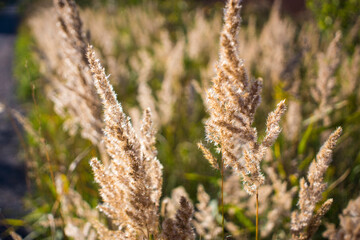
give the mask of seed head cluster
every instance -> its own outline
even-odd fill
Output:
[[[96,89],[102,100],[104,108],[104,120],[105,124],[104,133],[104,139],[107,151],[112,160],[110,165],[107,169],[96,159],[91,160],[91,165],[95,174],[95,178],[101,187],[101,193],[104,203],[98,208],[112,219],[113,223],[118,227],[118,236],[121,235],[121,239],[127,239],[130,235],[134,240],[136,236],[157,236],[158,228],[158,211],[162,185],[162,166],[156,156],[157,153],[155,148],[154,133],[151,124],[151,114],[149,110],[146,110],[141,130],[142,137],[136,135],[129,118],[125,115],[120,104],[117,100],[111,84],[109,82],[104,70],[96,58],[93,50],[89,47],[87,55],[91,70],[94,76]]]
[[[317,203],[319,203],[322,199],[322,194],[328,185],[324,181],[324,175],[332,159],[332,153],[337,141],[341,134],[342,129],[339,127],[331,134],[318,153],[309,168],[307,176],[307,182],[303,177],[300,181],[299,204],[299,211],[293,212],[291,219],[291,230],[293,239],[310,239],[320,225],[321,219],[329,209],[332,203],[333,199],[328,199],[314,215],[314,211]]]
[[[280,120],[286,109],[285,102],[281,101],[273,112],[269,114],[267,121],[266,137],[259,144],[257,130],[252,126],[256,110],[261,101],[262,80],[250,78],[245,68],[243,60],[239,56],[237,39],[241,20],[240,15],[240,0],[229,0],[226,6],[223,29],[221,33],[220,44],[220,57],[216,69],[216,76],[213,80],[213,85],[207,94],[209,118],[205,124],[207,140],[214,143],[219,149],[222,155],[222,162],[226,167],[230,167],[242,176],[245,190],[250,194],[254,194],[264,182],[264,177],[260,170],[260,163],[264,156],[266,149],[270,147],[276,140],[281,130],[279,124]],[[218,168],[211,153],[203,145],[199,145],[205,156],[214,168]]]

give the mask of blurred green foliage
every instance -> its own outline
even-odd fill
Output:
[[[352,25],[353,27],[360,15],[360,1],[356,0],[307,0],[307,6],[313,13],[317,21],[318,25],[321,29],[325,31],[330,29],[333,30],[336,26],[338,21],[343,31],[347,31],[351,29]]]
[[[58,200],[51,177],[47,156],[50,156],[52,172],[64,174],[72,185],[93,208],[99,201],[97,190],[88,162],[93,157],[99,155],[90,142],[83,139],[78,135],[71,136],[63,130],[63,120],[54,112],[52,103],[46,98],[43,86],[46,82],[39,73],[39,67],[35,52],[34,43],[28,28],[21,26],[16,44],[15,76],[18,82],[18,95],[20,99],[32,102],[32,94],[36,102],[27,108],[28,117],[33,127],[40,137],[41,141],[30,135],[26,136],[28,158],[36,164],[35,185],[27,200],[27,204],[32,211],[26,218],[41,239],[50,239],[50,229],[42,227],[39,223],[50,211],[56,217],[62,217],[56,204]],[[327,181],[333,182],[349,169],[350,175],[333,190],[325,193],[326,197],[333,197],[335,201],[327,218],[336,224],[338,215],[350,199],[358,195],[358,186],[360,186],[360,153],[358,147],[351,143],[360,142],[360,113],[358,109],[359,97],[355,93],[348,97],[346,107],[331,115],[336,121],[326,128],[319,123],[313,123],[307,126],[303,126],[298,140],[290,143],[282,134],[272,150],[275,165],[280,176],[288,183],[288,187],[297,186],[301,177],[305,175],[311,162],[322,144],[321,134],[339,125],[343,126],[345,132],[334,157],[335,161],[325,177]],[[189,103],[188,93],[181,88],[180,96],[174,107],[176,113],[170,122],[159,129],[157,137],[158,157],[164,166],[164,177],[163,196],[168,196],[175,187],[183,185],[195,203],[197,186],[200,182],[213,199],[217,199],[219,194],[219,173],[212,169],[195,145],[204,138],[203,120],[207,117],[201,97],[197,93]],[[355,22],[360,10],[359,1],[353,0],[346,1],[336,0],[307,0],[308,7],[312,10],[320,28],[331,35],[336,27],[335,22],[339,21],[344,31],[349,31]],[[172,37],[176,39],[176,31],[187,32],[187,27],[182,21],[181,14],[191,8],[195,1],[169,0],[158,0],[158,7],[166,18],[166,26],[170,33],[174,33]],[[278,101],[290,96],[281,83],[263,94],[265,99],[256,115],[255,125],[260,133],[264,133],[266,114],[272,110]],[[115,86],[118,97],[126,112],[132,107],[138,105],[136,98],[138,73],[132,71],[126,82],[120,86]],[[205,66],[209,59],[195,61],[185,55],[184,61],[185,75],[181,80],[181,86],[189,85],[190,79],[200,79],[200,68]],[[119,30],[119,38],[129,38],[129,45],[118,45],[116,54],[135,54],[137,47],[130,30],[131,25]],[[254,233],[254,221],[236,206],[225,206],[235,214],[234,222],[251,233]],[[120,8],[130,5],[142,4],[145,0],[113,1],[77,0],[81,6],[95,6],[114,4]],[[312,114],[314,104],[309,94],[307,82],[302,84],[301,99],[304,103],[303,111]],[[154,93],[161,88],[162,70],[154,69],[154,75],[149,83]],[[81,153],[85,153],[76,168],[76,174],[72,174],[68,169],[71,164]],[[65,239],[61,228],[57,228],[53,238],[58,239]],[[261,73],[256,69],[252,72],[257,76]],[[318,234],[314,239],[321,239],[321,230]],[[25,5],[35,3],[32,1],[24,1]],[[306,73],[311,69],[301,69]],[[295,196],[293,207],[297,200]],[[309,76],[304,74],[303,78]]]
[[[33,48],[35,44],[34,40],[29,29],[25,25],[21,25],[18,31],[19,37],[17,37],[15,44],[15,48],[14,71],[13,69],[15,79],[18,81],[17,86],[17,94],[18,98],[22,101],[27,101],[31,100],[32,92],[32,85],[40,76],[39,70],[39,66],[33,55]]]

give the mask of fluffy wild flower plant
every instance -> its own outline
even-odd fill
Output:
[[[170,197],[166,197],[162,199],[161,206],[161,217],[166,218],[174,218],[176,214],[181,197],[184,197],[189,198],[188,194],[183,186],[180,186],[173,189],[172,189]]]
[[[129,118],[125,115],[119,102],[117,101],[115,93],[99,61],[95,57],[95,52],[89,47],[87,54],[91,70],[95,80],[95,85],[104,107],[104,119],[105,123],[104,132],[105,136],[104,139],[107,151],[112,160],[108,168],[106,168],[96,159],[91,159],[91,165],[93,169],[96,181],[101,187],[100,192],[104,203],[98,208],[109,217],[117,228],[115,231],[111,231],[99,224],[96,224],[99,235],[105,239],[150,239],[150,235],[157,240],[159,228],[159,218],[158,214],[159,202],[162,186],[162,166],[156,156],[157,152],[155,146],[155,133],[152,128],[151,118],[151,114],[149,110],[145,111],[140,138],[136,135]]]
[[[334,98],[332,93],[336,82],[335,73],[341,62],[341,57],[340,53],[341,48],[340,43],[341,37],[341,33],[342,32],[338,31],[327,49],[326,53],[319,53],[317,57],[318,65],[319,65],[318,72],[318,77],[317,75],[315,86],[311,89],[311,93],[316,102],[319,106],[316,113],[322,117],[325,125],[327,126],[331,123],[330,116],[328,116],[326,112],[333,108],[334,103]]]
[[[281,130],[279,124],[280,120],[286,109],[285,102],[281,101],[273,112],[269,114],[267,121],[266,137],[259,143],[256,129],[252,127],[256,110],[261,100],[262,80],[249,78],[244,65],[243,60],[239,57],[238,46],[237,42],[241,18],[240,17],[240,0],[228,0],[226,7],[223,29],[221,33],[220,44],[220,56],[216,70],[216,76],[213,80],[213,85],[207,94],[209,118],[205,125],[207,140],[214,143],[219,149],[222,155],[221,166],[230,167],[236,172],[242,176],[245,190],[251,195],[255,193],[264,182],[264,177],[260,170],[260,163],[264,156],[266,151],[276,140]],[[218,168],[216,158],[211,155],[210,151],[200,144],[205,156],[214,167]]]
[[[219,168],[217,159],[201,143],[199,145],[205,156],[213,167],[220,170],[222,179],[221,194],[223,239],[225,237],[224,204],[223,186],[224,182],[224,167],[231,167],[234,172],[241,175],[244,187],[247,193],[251,195],[256,194],[256,239],[258,239],[258,193],[260,186],[264,184],[265,178],[260,169],[260,164],[267,150],[275,141],[280,133],[281,129],[279,125],[281,118],[286,109],[285,100],[280,102],[275,110],[268,115],[266,126],[266,134],[261,143],[258,139],[257,129],[252,127],[256,110],[261,101],[262,80],[250,78],[245,68],[243,61],[239,55],[239,49],[238,36],[241,20],[240,16],[241,4],[241,0],[229,0],[226,5],[225,12],[223,29],[220,35],[220,54],[216,69],[216,76],[212,81],[213,85],[207,94],[207,108],[210,116],[205,125],[207,140],[213,143],[221,153],[221,164]]]
[[[193,225],[195,226],[196,231],[203,239],[208,240],[215,239],[219,236],[222,231],[218,224],[216,220],[216,214],[217,210],[213,204],[211,204],[210,197],[205,191],[203,186],[199,184],[197,191],[197,198],[199,202],[196,205],[197,210],[194,215]]]
[[[61,47],[55,45],[51,47],[58,50],[56,56],[60,59],[48,59],[56,65],[52,67],[49,79],[50,81],[48,94],[50,99],[54,102],[56,112],[61,116],[66,118],[64,125],[72,135],[77,131],[79,125],[82,137],[89,140],[95,145],[98,145],[101,152],[103,152],[103,147],[101,143],[102,131],[101,133],[102,124],[100,120],[101,112],[101,103],[96,93],[96,91],[86,57],[86,51],[88,43],[88,39],[83,29],[83,25],[76,4],[73,0],[53,0],[56,13],[58,30],[55,38]],[[49,50],[45,48],[45,54]]]
[[[96,87],[104,106],[104,119],[105,123],[104,132],[104,139],[107,152],[112,160],[108,168],[95,158],[91,160],[91,165],[94,172],[96,182],[101,186],[100,193],[104,203],[98,208],[110,218],[117,229],[111,230],[96,222],[94,223],[99,235],[103,239],[159,239],[170,240],[174,239],[189,240],[196,238],[191,223],[194,210],[192,205],[185,197],[181,197],[179,206],[174,219],[168,218],[163,221],[161,235],[159,231],[159,217],[158,213],[162,187],[162,166],[157,157],[157,151],[155,147],[155,132],[152,127],[151,112],[148,108],[144,112],[139,136],[137,136],[129,118],[125,115],[105,72],[91,47],[89,47],[87,52],[90,68],[94,76]]]
[[[299,211],[293,212],[291,219],[291,227],[292,239],[297,240],[309,240],[318,228],[321,222],[321,219],[329,209],[333,201],[332,199],[327,199],[315,213],[314,212],[316,206],[322,199],[322,194],[328,185],[324,181],[324,175],[332,159],[332,153],[337,141],[341,134],[342,129],[339,127],[331,134],[318,153],[309,168],[307,176],[307,182],[303,177],[300,181],[299,204]]]
[[[175,219],[169,218],[164,221],[162,225],[163,230],[161,235],[161,239],[167,240],[171,240],[175,239],[180,240],[190,240],[195,239],[195,235],[194,231],[191,226],[191,222],[194,211],[193,207],[189,201],[184,197],[182,196],[180,200],[180,206],[175,216]]]
[[[266,223],[262,229],[261,233],[261,237],[265,238],[269,236],[273,233],[276,228],[281,225],[284,219],[289,217],[291,213],[292,201],[293,197],[297,191],[297,187],[293,187],[288,190],[286,181],[281,179],[275,172],[274,168],[270,167],[266,169],[266,172],[271,181],[270,185],[273,190],[271,196],[271,197],[268,201],[272,203],[272,205],[267,213],[266,218]]]
[[[334,224],[327,224],[327,230],[323,233],[323,237],[325,237],[331,240],[351,240],[360,239],[360,196],[355,199],[350,201],[347,206],[339,216],[340,221],[340,225],[337,230]]]
[[[260,61],[260,66],[261,71],[269,77],[268,83],[274,84],[278,83],[287,67],[290,62],[289,60],[289,56],[296,55],[292,52],[293,46],[293,41],[295,34],[295,28],[293,24],[286,19],[281,19],[280,13],[281,1],[278,0],[274,2],[269,19],[262,30],[258,41],[259,41],[261,55],[258,60]]]

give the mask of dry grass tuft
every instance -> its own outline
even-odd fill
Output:
[[[350,201],[347,206],[339,216],[340,221],[340,225],[337,230],[334,224],[326,224],[327,230],[322,235],[330,240],[338,240],[355,239],[359,239],[360,235],[360,197]]]
[[[241,174],[244,183],[244,187],[249,194],[254,194],[264,182],[264,177],[260,170],[260,164],[265,154],[266,150],[274,143],[280,132],[279,122],[286,109],[285,101],[281,101],[277,106],[276,110],[269,114],[267,121],[266,137],[259,143],[257,130],[252,127],[256,110],[261,101],[262,79],[250,79],[244,66],[243,61],[239,56],[238,47],[238,36],[240,24],[240,1],[228,1],[224,18],[224,26],[221,34],[220,45],[220,58],[217,67],[217,75],[213,80],[213,87],[208,91],[207,100],[208,110],[210,117],[205,124],[207,140],[220,148],[222,156],[221,162],[227,167],[231,167],[236,172]],[[202,146],[205,156],[213,166],[216,166],[209,150]]]
[[[104,117],[105,125],[104,132],[105,136],[104,139],[107,151],[112,160],[109,168],[106,168],[96,159],[91,160],[91,165],[95,174],[95,178],[101,187],[101,193],[104,203],[98,208],[110,218],[117,229],[113,234],[122,239],[131,238],[149,239],[149,236],[157,237],[159,221],[158,210],[162,184],[162,166],[156,157],[156,151],[154,147],[154,133],[152,129],[150,111],[146,111],[142,128],[145,137],[144,142],[136,135],[129,118],[125,115],[120,104],[117,100],[116,96],[103,68],[95,57],[94,51],[89,46],[87,55],[90,67],[95,79],[95,85],[104,105]],[[108,235],[108,230],[100,229],[99,234],[104,237]]]
[[[327,200],[316,212],[314,216],[313,214],[317,204],[322,200],[322,194],[326,188],[327,184],[324,181],[323,177],[332,159],[332,153],[337,141],[341,134],[342,130],[340,127],[331,134],[318,153],[315,160],[310,165],[307,177],[308,183],[303,177],[300,181],[299,203],[298,203],[300,211],[298,212],[293,212],[291,219],[291,230],[293,239],[310,239],[320,225],[321,219],[329,209],[333,201],[332,199]]]
[[[162,225],[163,229],[162,234],[162,238],[166,240],[178,239],[181,240],[188,240],[195,239],[195,234],[193,229],[192,228],[191,223],[194,212],[193,206],[191,204],[185,197],[181,197],[180,202],[180,206],[176,214],[175,219],[173,219],[169,218],[164,221]]]

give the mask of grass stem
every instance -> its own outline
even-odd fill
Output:
[[[258,195],[258,190],[256,190],[256,240],[258,240],[258,235],[259,225],[258,221],[259,219],[258,220],[259,216],[258,218],[259,213],[258,212],[259,208]]]
[[[222,222],[223,236],[223,240],[225,240],[225,234],[224,217],[224,162],[222,158],[221,167],[221,199],[222,215]]]

